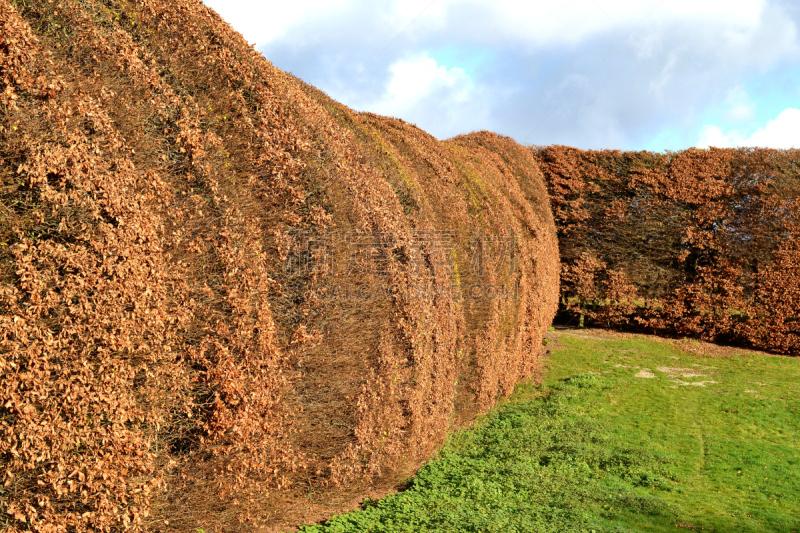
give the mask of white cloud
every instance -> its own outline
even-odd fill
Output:
[[[413,123],[427,123],[429,132],[441,138],[463,132],[466,125],[477,117],[485,113],[479,96],[480,91],[464,70],[456,67],[452,68],[438,64],[434,59],[424,54],[398,61],[389,67],[390,77],[381,97],[354,104],[357,109],[366,109],[379,114],[403,118]]]
[[[769,121],[765,127],[757,131],[748,138],[745,145],[752,146],[779,148],[785,148],[800,147],[800,109],[795,109],[791,108],[783,110],[776,119]]]
[[[259,2],[251,0],[204,0],[205,4],[216,11],[251,43],[262,45],[284,36],[294,27],[305,22],[314,17],[321,17],[340,10],[348,4],[355,3],[351,0],[298,0],[286,2]]]
[[[373,103],[372,107],[379,113],[398,116],[412,108],[434,92],[443,89],[448,92],[450,102],[464,102],[468,97],[473,84],[466,72],[460,68],[449,68],[440,65],[432,58],[423,55],[409,60],[402,60],[390,66],[391,77],[386,92],[381,99]]]
[[[703,148],[713,146],[721,148],[743,146],[781,149],[786,148],[800,148],[800,109],[789,108],[782,111],[777,118],[771,120],[763,127],[748,136],[743,136],[738,130],[731,130],[724,132],[719,126],[711,125],[702,128],[697,146]]]
[[[714,147],[723,148],[733,147],[735,143],[734,138],[740,138],[738,133],[734,131],[730,131],[726,134],[721,128],[715,125],[708,125],[703,127],[700,133],[699,139],[697,143],[697,147],[702,148]]]

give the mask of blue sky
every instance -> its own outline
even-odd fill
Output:
[[[800,3],[795,0],[581,0],[544,1],[484,0],[297,0],[291,1],[205,0],[217,12],[277,66],[304,79],[350,107],[404,118],[441,139],[483,129],[511,136],[524,144],[565,144],[582,148],[674,150],[695,146],[739,146],[800,147]]]

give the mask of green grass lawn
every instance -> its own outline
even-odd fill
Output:
[[[673,343],[641,336],[617,337],[590,331],[585,334],[562,332],[549,360],[546,381],[539,386],[522,383],[511,398],[469,430],[453,434],[437,458],[420,470],[408,490],[380,500],[366,502],[363,510],[337,517],[327,523],[302,529],[307,532],[398,532],[402,531],[525,532],[612,532],[693,530],[727,532],[800,532],[800,360],[754,354],[705,356],[683,350]]]

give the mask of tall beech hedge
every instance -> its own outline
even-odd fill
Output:
[[[795,150],[752,149],[694,149],[662,153],[609,151],[585,151],[562,146],[533,149],[546,179],[559,235],[562,264],[561,310],[580,314],[590,321],[612,327],[637,327],[665,333],[744,345],[783,354],[800,355],[800,185],[799,151]]]

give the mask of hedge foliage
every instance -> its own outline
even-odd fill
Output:
[[[535,149],[547,182],[558,230],[563,265],[561,295],[563,309],[583,314],[600,324],[618,327],[636,327],[708,340],[739,344],[783,354],[800,355],[800,286],[797,282],[800,263],[800,152],[796,150],[748,149],[695,149],[662,153],[606,151],[585,151],[562,146]]]
[[[558,261],[555,229],[542,176],[530,151],[507,138],[482,132],[443,143],[402,121],[354,112],[271,64],[200,0],[0,0],[0,526],[10,531],[227,530],[288,527],[350,504],[368,486],[390,489],[431,454],[451,428],[475,418],[538,366],[542,338],[557,308]]]

